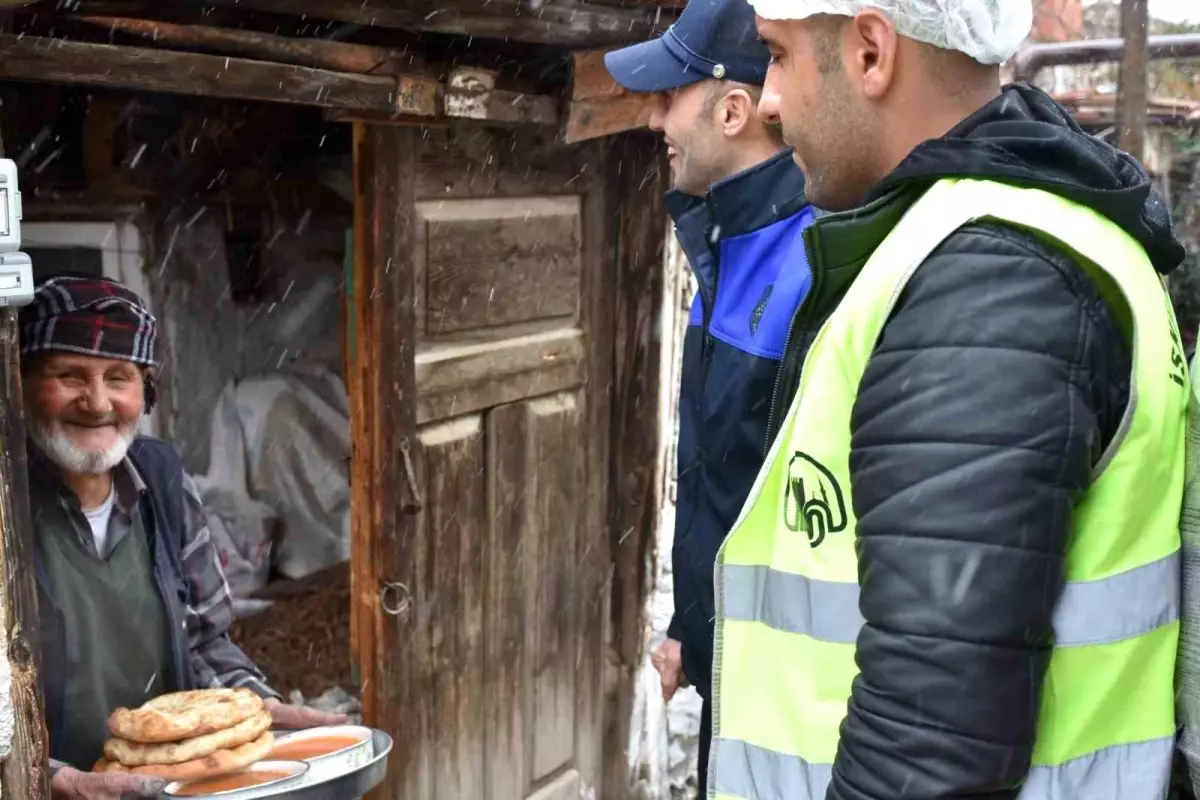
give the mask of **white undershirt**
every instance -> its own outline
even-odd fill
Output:
[[[115,497],[115,486],[105,501],[98,507],[91,509],[82,509],[91,527],[97,555],[104,557],[107,545],[109,521],[114,507]]]

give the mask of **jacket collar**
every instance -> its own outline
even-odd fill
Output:
[[[699,198],[674,190],[668,193],[666,199],[667,208],[677,226],[688,225],[701,220],[711,225],[713,241],[733,237],[760,229],[794,214],[806,205],[803,174],[795,164],[789,149],[713,185],[705,198]],[[698,213],[703,206],[707,213]]]

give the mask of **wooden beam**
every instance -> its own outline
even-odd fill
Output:
[[[377,77],[229,57],[89,43],[30,36],[0,35],[0,79],[69,83],[118,88],[379,112],[430,115],[436,113],[436,82],[421,76]]]
[[[365,25],[427,31],[577,47],[623,44],[644,40],[660,33],[675,20],[674,13],[658,8],[621,8],[571,0],[468,0],[399,2],[393,0],[214,0],[207,0],[212,5],[260,12],[348,22]]]
[[[451,71],[446,84],[443,107],[445,115],[449,117],[513,124],[527,124],[557,125],[559,121],[558,104],[553,97],[514,92],[495,88],[499,73],[491,70],[462,67]]]
[[[1121,32],[1125,45],[1122,53],[1119,75],[1117,104],[1118,146],[1140,161],[1145,158],[1145,144],[1147,117],[1147,52],[1148,0],[1121,0]]]
[[[564,142],[569,144],[645,127],[647,126],[656,101],[653,95],[630,95],[606,101],[574,101],[569,104],[562,136]]]
[[[0,797],[46,800],[50,797],[48,766],[49,745],[42,692],[36,666],[40,653],[36,582],[33,567],[36,559],[29,505],[23,396],[20,369],[17,310],[10,307],[0,309],[0,454],[0,652],[0,666],[9,672],[7,689],[0,696]],[[0,159],[5,155],[0,141]]]
[[[604,57],[613,48],[602,48],[582,51],[576,51],[571,54],[572,62],[571,93],[570,97],[572,101],[585,101],[606,100],[627,95],[626,90],[615,82],[604,63]]]
[[[562,137],[564,142],[573,143],[647,126],[656,101],[655,95],[630,93],[615,83],[604,64],[605,49],[576,52],[572,54],[572,77],[571,98],[566,111]]]
[[[380,47],[310,38],[294,38],[246,30],[199,25],[188,25],[151,20],[109,16],[75,16],[71,18],[87,25],[149,39],[162,44],[194,48],[288,64],[362,74],[392,74],[402,72],[408,57],[403,52]]]
[[[441,115],[433,116],[427,116],[407,114],[392,114],[376,112],[336,109],[325,109],[324,118],[332,122],[349,123],[363,123],[371,125],[402,126],[417,126],[431,128],[442,128],[449,127],[453,121],[449,118]]]

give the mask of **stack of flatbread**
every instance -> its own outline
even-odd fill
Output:
[[[274,745],[271,716],[258,696],[246,689],[214,689],[167,694],[154,699],[137,709],[118,708],[109,718],[108,725],[113,737],[105,742],[105,757],[94,766],[93,771],[127,772],[170,780],[194,780],[215,777],[242,769],[266,757]]]

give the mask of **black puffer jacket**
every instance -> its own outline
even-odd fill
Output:
[[[866,368],[853,413],[851,467],[860,561],[861,610],[866,621],[856,647],[861,673],[854,686],[827,797],[831,800],[895,800],[899,798],[1015,798],[1030,766],[1042,683],[1051,650],[1051,612],[1063,585],[1062,566],[1069,521],[1096,459],[1113,435],[1128,400],[1129,349],[1111,310],[1069,255],[1020,230],[997,223],[978,223],[957,230],[919,267],[902,295]],[[821,217],[805,235],[815,285],[794,321],[782,393],[793,392],[800,365],[814,334],[864,262],[912,202],[938,177],[971,176],[1042,188],[1092,207],[1132,233],[1164,274],[1180,263],[1184,252],[1172,235],[1167,210],[1134,160],[1082,132],[1045,93],[1018,84],[945,136],[919,146],[856,212]]]

